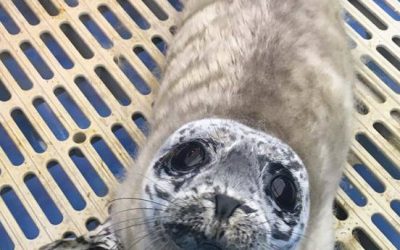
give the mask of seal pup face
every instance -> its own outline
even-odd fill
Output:
[[[206,119],[186,124],[171,135],[161,147],[152,162],[147,174],[152,181],[144,181],[143,190],[143,198],[152,202],[143,202],[144,207],[151,205],[153,209],[149,209],[144,212],[145,219],[155,218],[154,222],[146,224],[146,229],[150,235],[151,249],[162,249],[157,247],[176,249],[295,249],[304,233],[308,219],[309,207],[309,198],[308,179],[306,169],[300,159],[290,147],[276,138],[233,121],[216,119]]]

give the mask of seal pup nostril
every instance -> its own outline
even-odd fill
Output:
[[[218,194],[216,195],[215,196],[215,217],[219,220],[225,220],[229,219],[237,208],[238,208],[243,204],[240,201],[224,194]]]

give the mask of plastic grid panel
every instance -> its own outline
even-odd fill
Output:
[[[19,0],[0,1],[0,106],[0,249],[34,249],[58,238],[82,234],[93,228],[107,217],[107,203],[125,168],[133,167],[138,148],[144,143],[147,132],[145,117],[149,115],[159,75],[157,68],[163,64],[166,44],[171,40],[175,14],[183,8],[177,0],[41,0],[37,1]],[[355,135],[346,171],[336,201],[337,242],[351,249],[391,249],[400,248],[400,153],[400,98],[400,61],[400,31],[397,24],[400,20],[400,2],[396,0],[341,0],[344,7],[348,33],[352,43],[358,78],[356,93],[357,98]]]

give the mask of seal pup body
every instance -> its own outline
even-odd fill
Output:
[[[310,206],[304,231],[298,239],[292,235],[286,240],[290,243],[256,245],[250,240],[243,240],[245,245],[236,244],[237,249],[265,249],[267,245],[290,249],[332,249],[334,242],[332,204],[343,169],[351,135],[352,91],[353,71],[337,2],[325,0],[186,0],[179,30],[169,48],[163,79],[154,108],[154,114],[150,121],[152,132],[134,168],[130,170],[125,181],[119,189],[112,216],[116,230],[124,246],[139,249],[161,249],[164,245],[171,249],[187,249],[191,246],[207,248],[200,244],[199,237],[186,227],[193,239],[188,239],[169,234],[164,231],[180,231],[175,227],[168,228],[162,214],[150,210],[162,210],[177,201],[180,208],[195,201],[186,197],[187,203],[180,203],[177,194],[188,187],[187,179],[183,180],[179,189],[173,188],[171,176],[161,174],[157,175],[157,162],[162,161],[163,155],[180,143],[176,133],[186,134],[190,130],[187,126],[194,122],[192,126],[201,132],[194,130],[186,137],[199,139],[196,135],[200,135],[208,129],[197,124],[200,120],[216,118],[222,119],[210,134],[234,137],[234,129],[224,133],[219,124],[239,123],[242,132],[249,128],[253,129],[251,133],[264,138],[276,138],[297,160],[292,161],[304,166],[308,175]],[[241,183],[240,178],[226,178],[227,183],[222,184],[218,175],[215,181],[194,177],[190,179],[198,186],[209,180],[211,186],[225,187],[224,191],[230,198],[236,195],[251,203],[251,190],[247,190],[250,201],[230,181],[235,180]],[[259,152],[251,146],[251,141],[236,139],[241,146],[235,146],[235,140],[230,140],[230,147],[240,151]],[[226,148],[224,156],[218,161],[218,167],[229,165],[230,153]],[[234,245],[213,243],[207,249],[235,249]],[[254,163],[251,153],[236,161]],[[303,208],[302,215],[307,214],[306,200],[302,200]],[[163,233],[152,232],[150,223],[159,224],[152,226]],[[203,206],[217,207],[217,200]],[[263,164],[271,164],[272,155]],[[201,218],[214,215],[203,212]],[[250,178],[244,171],[241,178]],[[214,230],[211,226],[202,230]],[[268,237],[269,241],[280,240]],[[238,192],[229,193],[232,188]],[[216,194],[223,191],[215,189]],[[132,220],[142,221],[135,224]],[[210,192],[206,187],[204,193]],[[168,215],[174,214],[170,209]]]

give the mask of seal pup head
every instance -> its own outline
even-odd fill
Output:
[[[205,119],[186,124],[173,133],[160,148],[154,157],[147,173],[148,179],[144,181],[142,198],[151,202],[143,201],[143,206],[153,207],[143,212],[143,216],[150,222],[145,225],[150,244],[149,249],[169,248],[174,249],[295,249],[299,243],[307,225],[309,209],[309,192],[307,171],[301,160],[291,148],[278,139],[265,133],[253,129],[234,121],[218,119]]]

